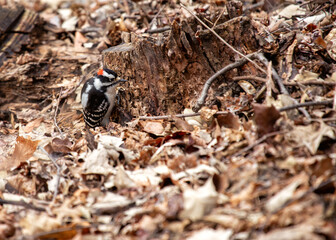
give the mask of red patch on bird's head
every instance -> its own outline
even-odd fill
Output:
[[[99,75],[103,75],[103,69],[99,69],[97,73]]]

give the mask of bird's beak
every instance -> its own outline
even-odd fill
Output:
[[[119,77],[117,77],[116,82],[115,80],[113,85],[123,82],[127,82],[127,80],[123,79],[122,79]]]

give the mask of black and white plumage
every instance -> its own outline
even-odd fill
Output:
[[[92,128],[98,126],[102,125],[106,127],[108,125],[110,116],[113,108],[115,104],[116,92],[116,88],[118,83],[127,81],[119,78],[115,72],[109,69],[105,68],[99,70],[97,74],[93,77],[87,80],[84,85],[81,92],[81,100],[84,114],[84,118],[86,125]]]

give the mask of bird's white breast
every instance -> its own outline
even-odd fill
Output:
[[[95,88],[98,90],[101,90],[101,88],[103,85],[100,79],[99,78],[95,78],[93,83]]]
[[[82,105],[85,110],[86,107],[88,102],[89,94],[88,94],[92,87],[91,85],[87,85],[85,90],[82,95],[81,98]]]

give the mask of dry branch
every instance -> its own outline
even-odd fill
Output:
[[[285,87],[281,78],[273,67],[272,68],[272,76],[276,81],[279,87],[282,94],[285,94],[289,96],[289,92],[288,91]],[[265,54],[260,53],[259,55],[258,53],[258,59],[266,66],[268,66],[269,62],[264,55]],[[311,118],[308,112],[303,108],[299,108],[300,111],[304,114],[307,119],[311,119]],[[297,100],[293,99],[293,100],[297,105]]]
[[[238,61],[227,66],[226,66],[217,72],[208,79],[205,83],[202,91],[194,107],[192,108],[194,112],[198,112],[204,104],[207,96],[208,95],[208,91],[212,84],[217,78],[219,76],[235,68],[239,67],[248,62],[249,61],[245,58],[243,58]],[[258,56],[256,55],[259,53],[253,53],[246,56],[249,59],[253,59]]]
[[[0,205],[5,204],[20,206],[25,207],[23,208],[31,209],[37,211],[46,211],[46,209],[45,208],[36,206],[32,204],[26,202],[22,200],[18,201],[10,200],[1,199],[0,197]]]
[[[299,108],[312,106],[327,105],[333,104],[333,100],[326,100],[324,101],[320,101],[316,102],[312,101],[312,102],[299,103],[292,105],[284,107],[277,109],[280,111],[286,111]]]

